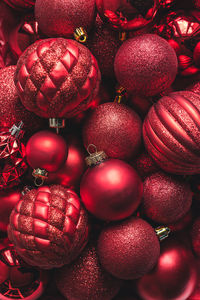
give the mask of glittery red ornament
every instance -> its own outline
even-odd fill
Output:
[[[143,124],[143,132],[144,142],[147,150],[152,157],[161,168],[168,172],[178,174],[194,174],[200,172],[200,137],[199,133],[200,123],[200,96],[191,92],[185,91],[170,93],[169,96],[165,96],[152,106]]]
[[[31,45],[22,55],[18,61],[15,77],[15,82],[19,95],[24,106],[29,110],[42,117],[51,118],[67,118],[72,117],[87,109],[98,91],[100,79],[100,74],[96,59],[86,47],[79,43],[73,40],[69,40],[61,38],[49,39],[39,41]]]
[[[88,31],[90,30],[92,26],[95,19],[95,0],[80,1],[78,0],[51,0],[51,3],[47,0],[36,0],[35,7],[35,16],[40,28],[44,34],[50,37],[56,36],[58,37],[62,36],[67,37],[72,37],[73,34],[76,28],[83,27]]]
[[[172,232],[180,231],[187,228],[191,225],[193,219],[192,210],[189,210],[183,217],[176,222],[169,224],[168,225],[168,226]]]
[[[160,253],[160,247],[158,238],[153,228],[145,221],[139,218],[132,217],[122,222],[108,226],[102,230],[98,242],[98,252],[101,264],[104,268],[114,276],[123,279],[135,279],[140,277],[149,272],[153,268],[157,261]]]
[[[191,233],[193,249],[194,249],[196,255],[199,256],[200,256],[200,218],[197,218],[194,223],[192,229]]]
[[[22,11],[29,10],[33,8],[35,4],[35,0],[4,0],[9,6],[18,11]]]
[[[118,81],[127,91],[145,96],[153,96],[163,91],[169,87],[175,79],[177,72],[177,59],[175,51],[171,47],[163,38],[153,34],[145,34],[125,41],[119,49],[116,55],[114,64],[115,74]]]
[[[197,274],[194,259],[190,251],[185,246],[174,239],[170,239],[162,243],[161,248],[161,253],[156,266],[149,274],[147,274],[138,280],[137,286],[139,295],[143,300],[161,300],[159,299],[166,300],[173,299],[186,300],[190,295],[195,287]]]
[[[133,165],[134,163],[136,164],[136,168],[138,172],[138,173],[141,177],[143,179],[152,174],[158,171],[159,169],[159,168],[155,163],[149,154],[145,152],[143,152],[140,156],[139,155],[135,161],[133,161]]]
[[[108,159],[88,169],[83,176],[81,181],[80,190],[81,198],[87,210],[99,219],[108,220],[118,220],[123,219],[131,215],[136,210],[140,203],[142,195],[142,183],[140,178],[134,169],[129,164],[117,159]]]
[[[58,288],[63,295],[69,300],[86,300],[90,299],[95,300],[108,300],[112,299],[118,292],[122,284],[122,281],[114,277],[108,273],[101,267],[95,246],[89,245],[82,253],[80,257],[73,263],[69,266],[65,266],[57,271],[55,275],[56,281]]]
[[[87,215],[85,211],[81,206],[80,201],[76,193],[59,185],[55,185],[48,187],[43,187],[38,189],[34,189],[26,193],[21,199],[13,210],[10,217],[10,223],[8,229],[8,234],[9,238],[14,244],[15,248],[18,253],[25,261],[31,265],[39,266],[40,268],[49,269],[62,266],[69,263],[77,257],[85,246],[88,239],[88,226]]]
[[[141,130],[142,124],[140,119],[138,115],[130,108],[122,104],[114,103],[105,103],[97,107],[88,117],[84,125],[83,130],[83,138],[84,144],[87,150],[88,145],[93,144],[99,149],[103,150],[109,157],[123,159],[129,159],[137,154],[139,150],[141,143]]]

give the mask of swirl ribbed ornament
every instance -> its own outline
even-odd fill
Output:
[[[196,174],[200,173],[200,96],[192,92],[186,91],[182,91],[178,92],[175,92],[163,97],[156,103],[151,108],[144,122],[143,131],[144,142],[147,150],[152,157],[161,168],[166,171],[171,173],[184,175],[187,174]]]

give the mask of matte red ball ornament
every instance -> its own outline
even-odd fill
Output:
[[[68,264],[77,257],[85,246],[88,240],[88,224],[86,211],[81,207],[80,200],[76,193],[59,185],[48,186],[37,189],[33,189],[22,196],[20,200],[13,210],[10,217],[10,223],[8,229],[8,234],[9,238],[13,243],[17,252],[25,261],[31,265],[46,269],[63,266],[64,264]]]
[[[145,221],[136,217],[132,217],[117,224],[109,225],[103,229],[99,237],[98,244],[98,252],[101,264],[112,275],[125,280],[134,279],[138,278],[149,272],[156,264],[160,253],[160,247],[159,240],[153,228]]]
[[[142,124],[141,120],[137,114],[130,108],[122,104],[114,103],[109,102],[109,103],[102,104],[95,109],[87,118],[83,128],[83,139],[86,149],[90,144],[94,144],[98,149],[102,149],[109,157],[114,158],[125,159],[129,159],[135,156],[139,151],[141,143],[141,138]]]
[[[187,174],[195,174],[200,172],[200,136],[199,132],[200,124],[200,96],[191,92],[185,91],[176,92],[163,97],[156,103],[151,108],[143,124],[143,136],[146,149],[159,166],[164,170],[171,173],[184,175]]]
[[[118,81],[127,91],[145,96],[153,96],[167,89],[171,85],[175,78],[177,73],[177,66],[178,66],[176,53],[168,43],[162,38],[154,34],[144,34],[131,39],[126,40],[119,49],[116,55],[114,64],[115,74]]]

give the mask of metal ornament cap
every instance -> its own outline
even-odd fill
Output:
[[[105,152],[103,151],[97,151],[97,149],[95,145],[91,144],[87,147],[87,151],[89,154],[89,156],[85,158],[86,163],[88,167],[90,167],[94,165],[96,165],[104,161],[108,158]],[[91,152],[91,148],[94,148],[95,150],[95,152]]]

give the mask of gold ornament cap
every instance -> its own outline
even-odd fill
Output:
[[[155,229],[156,235],[157,235],[160,241],[162,241],[166,239],[166,237],[167,239],[171,231],[170,228],[169,228],[165,226],[160,226],[156,228]]]
[[[94,166],[106,160],[107,158],[107,156],[105,152],[103,151],[97,151],[97,149],[95,145],[91,144],[87,146],[87,151],[89,155],[89,156],[85,158],[86,163],[88,167]],[[91,153],[92,148],[96,151],[92,152]]]
[[[65,119],[57,118],[50,118],[49,121],[49,127],[52,128],[56,128],[57,135],[59,133],[59,129],[62,128],[66,127],[65,126]]]
[[[46,178],[48,178],[48,173],[47,171],[43,169],[37,168],[38,169],[34,169],[32,173],[32,174],[35,178],[34,183],[37,187],[42,186]]]
[[[76,40],[77,41],[81,43],[85,43],[87,40],[88,36],[86,31],[83,27],[79,27],[78,29],[77,27],[74,33],[74,37]]]

